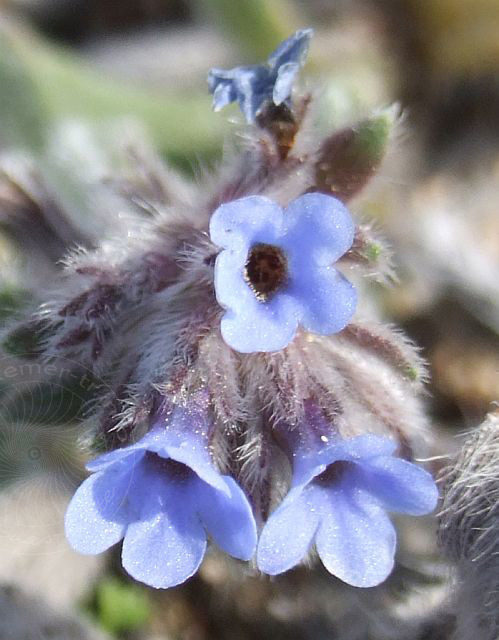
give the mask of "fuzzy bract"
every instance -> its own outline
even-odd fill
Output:
[[[279,205],[264,196],[250,196],[220,206],[211,217],[210,232],[212,241],[224,250],[217,256],[215,267],[215,289],[218,302],[226,311],[221,322],[222,335],[227,344],[240,353],[281,351],[292,340],[299,324],[308,331],[328,336],[343,329],[352,317],[356,304],[356,290],[332,265],[353,245],[354,223],[346,207],[334,197],[318,193],[310,193],[297,198],[283,211]],[[286,273],[278,289],[267,299],[259,299],[251,285],[247,270],[252,248],[260,246],[273,248],[282,254]]]
[[[98,554],[123,539],[122,560],[124,568],[136,579],[156,588],[165,588],[181,583],[196,572],[204,556],[208,533],[218,546],[231,555],[244,560],[251,559],[256,545],[256,526],[249,503],[243,492],[231,477],[219,474],[212,464],[207,445],[207,424],[203,410],[191,404],[189,408],[177,407],[167,422],[161,417],[149,433],[137,443],[100,456],[88,464],[87,468],[94,473],[79,487],[70,504],[66,516],[66,535],[74,549],[84,554]]]
[[[246,66],[239,66],[229,70],[217,69],[210,70],[208,77],[209,90],[213,95],[213,106],[216,112],[231,102],[237,101],[246,120],[250,124],[254,123],[255,119],[265,105],[271,103],[278,105],[288,102],[295,79],[306,58],[310,39],[313,33],[313,29],[303,29],[296,32],[282,43],[269,57],[266,64]]]
[[[291,489],[279,507],[272,513],[261,534],[257,554],[258,567],[265,573],[273,575],[286,571],[300,562],[314,542],[321,560],[328,571],[349,584],[360,587],[370,587],[381,583],[392,571],[396,542],[396,532],[385,511],[419,515],[429,513],[435,508],[438,495],[435,483],[428,473],[415,465],[392,456],[397,443],[388,438],[367,434],[346,440],[335,438],[320,448],[298,448],[293,455],[293,477]]]

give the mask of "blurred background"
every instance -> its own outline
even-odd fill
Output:
[[[0,174],[24,177],[25,193],[0,185],[0,323],[5,323],[48,283],[67,246],[79,238],[106,232],[105,218],[95,228],[88,193],[111,176],[118,160],[115,141],[125,121],[127,135],[146,138],[167,161],[195,179],[203,167],[216,165],[225,141],[237,128],[227,120],[237,112],[212,113],[206,83],[207,69],[263,61],[281,40],[300,27],[312,26],[316,31],[304,77],[320,83],[325,97],[324,122],[339,128],[396,101],[402,106],[403,124],[377,178],[352,204],[353,211],[376,219],[393,248],[399,282],[389,289],[375,288],[372,301],[381,317],[402,327],[419,344],[432,372],[426,403],[434,424],[433,465],[435,473],[499,397],[499,3],[495,0],[193,0],[0,0]],[[272,581],[245,572],[240,566],[214,554],[207,557],[199,574],[183,586],[162,593],[134,583],[123,574],[116,556],[82,557],[72,552],[63,538],[62,523],[67,500],[84,475],[77,443],[79,417],[87,388],[45,387],[35,366],[20,367],[6,355],[2,357],[0,391],[0,638],[174,640],[248,639],[441,640],[452,637],[451,571],[437,551],[432,520],[400,524],[403,532],[396,571],[383,587],[361,591],[344,586],[320,568],[298,569]],[[40,196],[41,189],[29,167],[37,167],[79,215],[68,228],[55,228],[46,213],[25,210],[27,193]]]

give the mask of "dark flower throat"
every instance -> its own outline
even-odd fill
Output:
[[[287,260],[285,254],[279,247],[273,245],[260,243],[253,245],[250,251],[245,265],[244,276],[246,281],[253,291],[257,299],[262,302],[269,300],[286,282],[288,273],[287,268]]]

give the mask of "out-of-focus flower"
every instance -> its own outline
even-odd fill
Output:
[[[293,85],[297,75],[304,63],[308,52],[309,42],[313,34],[313,29],[303,29],[298,31],[281,43],[278,47],[269,57],[266,64],[246,66],[239,66],[229,70],[217,69],[211,69],[208,75],[209,90],[213,95],[213,107],[217,112],[231,102],[237,101],[244,116],[249,124],[253,123],[265,105],[273,102],[277,106],[289,101]]]
[[[285,210],[265,196],[251,196],[222,205],[213,214],[210,224],[210,234],[213,242],[224,249],[217,257],[215,267],[215,289],[218,302],[227,310],[221,321],[221,329],[224,341],[239,352],[276,351],[286,347],[293,338],[299,324],[309,331],[328,336],[343,329],[354,313],[356,302],[356,290],[332,265],[351,247],[354,235],[354,224],[346,207],[334,197],[318,193],[303,195],[289,204]]]
[[[291,489],[279,507],[272,513],[261,534],[257,555],[258,566],[263,572],[273,575],[286,571],[300,562],[314,542],[320,557],[327,570],[349,584],[360,587],[374,586],[382,582],[392,570],[396,543],[396,532],[385,511],[419,515],[429,513],[435,508],[438,495],[436,486],[431,476],[422,469],[404,460],[392,457],[397,444],[388,438],[368,434],[345,440],[334,438],[319,448],[300,445],[292,453],[293,477]]]
[[[250,506],[243,492],[232,478],[218,473],[212,463],[207,445],[209,426],[204,408],[191,402],[188,408],[175,408],[170,419],[160,418],[150,432],[137,443],[102,455],[88,464],[87,468],[94,473],[78,489],[69,506],[66,517],[66,534],[72,546],[81,553],[98,554],[124,538],[122,557],[123,566],[134,578],[157,588],[166,588],[181,583],[196,572],[205,554],[207,534],[227,553],[243,560],[251,559],[256,543],[256,527]]]

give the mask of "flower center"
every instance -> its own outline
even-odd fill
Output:
[[[250,251],[245,265],[244,278],[253,291],[257,299],[262,302],[269,300],[282,286],[285,282],[288,274],[287,267],[287,260],[283,251],[278,247],[273,245],[261,243],[254,244]]]
[[[356,465],[352,461],[338,460],[327,467],[326,470],[315,478],[314,482],[324,486],[329,486],[339,481],[348,470],[352,469]]]
[[[164,473],[168,475],[170,479],[182,483],[189,479],[193,474],[192,470],[184,464],[168,458],[164,458],[153,452],[147,450],[146,455],[146,460],[149,467],[154,469],[157,473]]]

